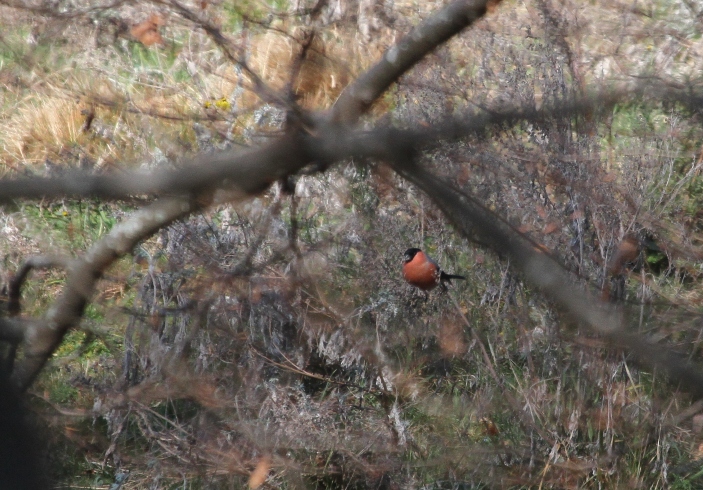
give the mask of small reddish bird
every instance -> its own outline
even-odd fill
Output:
[[[436,261],[435,261],[418,248],[410,248],[404,253],[403,275],[406,281],[410,284],[424,291],[428,291],[441,284],[443,285],[453,279],[466,279],[464,276],[448,274],[441,270]]]

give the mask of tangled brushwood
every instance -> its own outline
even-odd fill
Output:
[[[0,0],[0,202],[2,206],[0,354],[0,487],[9,489],[74,488],[378,488],[696,488],[703,485],[703,383],[701,321],[703,237],[703,83],[703,7],[687,0],[648,0],[631,5],[610,2],[465,0],[417,2],[380,0],[265,2],[158,1],[114,2]]]

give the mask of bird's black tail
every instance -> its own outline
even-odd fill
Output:
[[[465,276],[458,275],[448,274],[442,271],[440,275],[440,280],[443,281],[450,281],[453,279],[457,279],[466,280]]]

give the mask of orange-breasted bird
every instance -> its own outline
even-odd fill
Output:
[[[435,261],[418,248],[410,248],[404,253],[403,274],[406,281],[410,284],[424,291],[428,291],[441,284],[448,282],[452,279],[467,279],[463,276],[444,273]]]

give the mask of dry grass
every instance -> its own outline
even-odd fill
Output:
[[[41,163],[50,156],[55,157],[63,147],[80,144],[81,128],[84,118],[81,114],[80,106],[74,101],[63,98],[46,96],[39,98],[33,97],[29,100],[19,103],[13,110],[14,115],[7,118],[0,128],[3,135],[3,145],[2,149],[5,154],[3,160],[11,164],[20,163],[31,166]]]
[[[18,169],[22,165],[36,166],[48,158],[54,161],[64,148],[80,147],[82,152],[97,160],[132,162],[147,159],[152,153],[154,136],[171,152],[185,141],[193,142],[192,121],[200,121],[225,138],[245,138],[245,129],[253,124],[249,114],[261,106],[261,101],[253,91],[245,72],[215,55],[217,49],[206,36],[191,25],[177,22],[173,16],[161,16],[156,28],[166,41],[147,48],[128,36],[117,37],[114,45],[96,46],[114,26],[103,21],[95,27],[77,25],[56,32],[64,45],[59,49],[57,40],[37,35],[38,46],[49,51],[47,59],[28,54],[25,60],[35,72],[35,81],[20,80],[14,99],[5,104],[0,115],[0,132],[3,136],[0,161],[10,168]],[[318,32],[302,64],[297,61],[308,30],[284,24],[274,24],[272,30],[254,30],[236,41],[251,47],[245,58],[253,70],[271,87],[281,91],[293,83],[292,89],[303,105],[310,108],[329,107],[349,81],[369,65],[393,39],[394,33],[387,29],[368,43],[361,43],[356,29],[340,28]],[[126,8],[120,17],[126,25],[141,26],[154,10]],[[80,134],[86,116],[81,111],[97,107],[97,129]],[[17,35],[6,38],[9,49],[18,52],[33,51],[25,38]],[[212,102],[222,98],[227,99],[227,108],[214,107]],[[14,22],[31,30],[31,20],[25,18]],[[291,81],[292,67],[299,64],[298,75]],[[152,127],[153,135],[144,134],[145,123]]]

